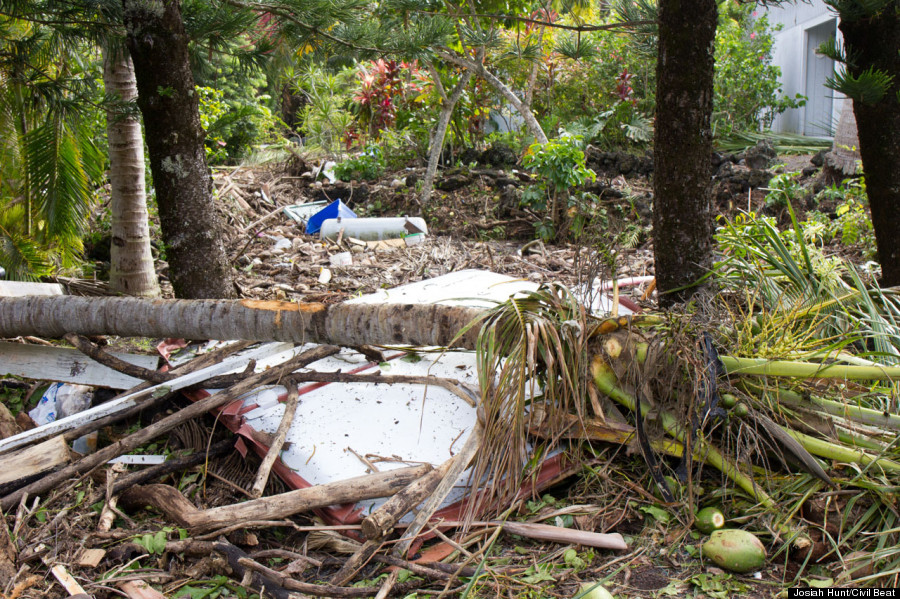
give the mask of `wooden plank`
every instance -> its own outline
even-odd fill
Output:
[[[118,585],[120,590],[124,592],[129,599],[166,599],[165,595],[153,588],[143,580],[126,581]]]
[[[0,485],[54,469],[70,462],[71,458],[67,444],[62,437],[58,436],[39,444],[8,455],[3,458],[3,467],[0,471]]]
[[[74,349],[27,344],[0,342],[0,375],[13,375],[32,379],[52,381],[120,389],[128,389],[139,384],[143,381],[111,369],[95,361],[81,352]],[[153,370],[158,367],[159,356],[108,352],[129,363]]]
[[[293,344],[276,342],[266,344],[246,353],[228,357],[221,362],[164,383],[135,392],[84,411],[27,431],[0,441],[0,454],[58,435],[89,422],[129,409],[144,398],[179,390],[205,381],[214,376],[242,370],[250,360],[260,360],[293,349]]]
[[[85,568],[96,568],[105,556],[106,554],[106,550],[98,548],[85,548],[80,553],[76,561],[76,565]]]
[[[87,594],[83,587],[71,576],[62,564],[58,564],[51,567],[51,572],[57,580],[65,589],[71,598],[77,595],[83,595],[87,596]]]
[[[64,286],[56,283],[48,283],[28,282],[0,280],[0,297],[15,297],[35,295],[49,296],[54,295],[65,295]]]

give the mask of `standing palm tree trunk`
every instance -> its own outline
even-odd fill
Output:
[[[156,297],[159,291],[151,250],[145,187],[143,140],[140,124],[136,116],[130,114],[127,105],[137,98],[137,87],[131,60],[125,48],[104,44],[103,49],[104,83],[107,95],[116,96],[117,104],[107,109],[107,135],[109,148],[112,228],[110,284],[113,291],[133,296]]]

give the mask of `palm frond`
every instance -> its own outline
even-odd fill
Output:
[[[25,152],[29,175],[37,210],[42,218],[41,237],[47,242],[57,238],[65,244],[76,243],[83,232],[94,201],[90,175],[97,174],[98,157],[87,139],[80,140],[75,132],[59,118],[54,118],[28,133],[25,140]]]
[[[14,280],[36,280],[51,273],[51,264],[46,253],[32,241],[19,234],[0,225],[0,264],[7,272],[7,277]],[[0,216],[0,220],[16,220],[16,210],[7,210]],[[18,218],[24,218],[20,208]]]
[[[510,500],[525,478],[533,473],[532,455],[544,455],[557,444],[563,433],[562,424],[566,420],[552,417],[573,412],[583,419],[588,367],[587,344],[591,328],[586,311],[569,289],[553,284],[503,303],[485,316],[477,346],[480,383],[482,396],[481,417],[485,425],[485,443],[476,460],[471,481],[491,480],[478,505],[483,507],[497,500]],[[531,450],[527,438],[537,401],[543,414],[552,416],[542,420],[551,430],[544,431],[548,440],[546,447]]]

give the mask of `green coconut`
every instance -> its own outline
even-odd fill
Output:
[[[594,582],[586,582],[581,585],[578,592],[575,596],[580,598],[578,599],[614,599],[614,596],[601,584]]]
[[[738,402],[737,397],[731,394],[723,393],[720,397],[722,407],[728,409],[733,408]]]
[[[723,528],[725,521],[724,515],[718,508],[712,507],[707,507],[700,510],[696,515],[694,523],[695,527],[704,534],[709,534],[716,530]]]
[[[732,413],[736,416],[742,418],[746,417],[749,413],[749,406],[745,403],[737,403],[732,410]]]
[[[766,551],[761,541],[752,533],[738,529],[722,529],[713,531],[709,540],[702,545],[702,554],[721,568],[741,573],[745,573],[757,570],[764,566],[766,559]]]

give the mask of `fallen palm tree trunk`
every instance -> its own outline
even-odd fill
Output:
[[[0,298],[0,338],[28,335],[61,339],[67,333],[86,335],[108,334],[129,337],[169,337],[195,339],[229,339],[329,343],[348,346],[405,344],[423,346],[446,346],[452,343],[460,347],[474,348],[477,330],[473,329],[457,339],[457,334],[484,311],[479,309],[431,304],[419,305],[338,304],[300,303],[248,300],[151,300],[121,297],[90,298],[73,296]]]

